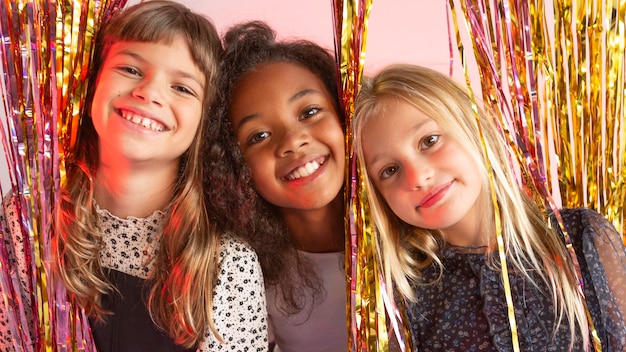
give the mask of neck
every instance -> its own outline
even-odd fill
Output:
[[[318,253],[343,251],[345,248],[345,231],[343,197],[343,192],[340,192],[336,198],[325,207],[318,209],[301,210],[287,209],[282,209],[281,212],[289,230],[294,238],[298,249],[304,251]]]
[[[167,168],[161,167],[131,167],[119,163],[112,167],[101,163],[96,173],[94,189],[96,200],[100,207],[106,209],[113,214],[119,217],[124,218],[131,216],[140,218],[150,216],[155,210],[164,210],[169,204],[172,198],[172,194],[178,171],[178,167],[173,165]]]
[[[493,220],[493,216],[491,217],[491,221],[487,221],[487,216],[481,211],[470,213],[464,220],[449,228],[440,230],[446,242],[454,246],[463,247],[480,247],[489,245],[490,234],[494,234],[495,230],[495,226]]]

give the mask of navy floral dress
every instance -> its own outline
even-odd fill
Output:
[[[437,284],[415,285],[415,291],[418,302],[407,303],[408,321],[415,351],[513,351],[512,340],[505,294],[500,272],[488,266],[485,259],[485,248],[456,247],[449,245],[440,254],[445,269],[441,280]],[[599,214],[589,209],[561,209],[561,214],[578,258],[584,284],[584,291],[589,311],[601,342],[603,351],[624,351],[626,347],[626,328],[624,322],[626,302],[626,254],[621,237],[609,222]],[[569,351],[571,339],[566,318],[560,325],[559,330],[555,330],[554,304],[547,288],[535,273],[527,272],[532,277],[536,277],[540,287],[533,286],[523,273],[514,272],[509,265],[509,278],[521,351]],[[436,281],[439,271],[435,266],[423,270],[424,283]],[[583,351],[582,339],[576,335],[572,351]]]

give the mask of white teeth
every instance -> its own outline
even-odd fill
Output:
[[[305,164],[305,165],[298,168],[293,172],[289,175],[287,177],[288,180],[293,180],[308,176],[315,172],[315,171],[319,169],[320,165],[317,161],[312,161]]]
[[[154,120],[134,114],[128,111],[122,110],[121,113],[122,117],[128,121],[132,122],[134,124],[139,125],[147,129],[159,132],[165,130],[165,126],[162,124]]]

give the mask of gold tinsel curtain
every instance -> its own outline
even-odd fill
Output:
[[[52,206],[56,203],[60,186],[64,180],[64,161],[72,150],[88,83],[86,79],[92,52],[94,37],[101,23],[126,4],[126,0],[97,1],[84,0],[48,1],[3,0],[0,4],[0,33],[2,37],[0,52],[2,56],[1,79],[2,108],[0,128],[10,185],[1,184],[0,191],[3,195],[10,193],[16,197],[21,226],[29,285],[23,294],[18,274],[21,269],[8,260],[4,237],[12,234],[4,233],[7,223],[0,226],[0,283],[3,294],[1,298],[8,311],[9,324],[15,350],[56,351],[95,350],[86,318],[81,310],[68,304],[62,284],[49,280],[52,250],[50,245]],[[34,317],[34,336],[28,332],[28,315]],[[26,304],[21,300],[22,294],[30,295],[31,304]]]
[[[543,199],[547,207],[588,207],[596,210],[610,220],[620,233],[625,234],[623,208],[626,192],[624,185],[626,174],[626,140],[624,100],[626,89],[624,66],[625,60],[625,42],[626,1],[611,0],[597,1],[516,1],[450,0],[449,4],[455,38],[469,85],[479,84],[484,104],[495,107],[524,174],[530,176],[530,182],[522,180]],[[467,64],[467,57],[474,58],[479,70],[479,80],[470,80],[472,67]]]

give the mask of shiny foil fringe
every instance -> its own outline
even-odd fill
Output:
[[[95,350],[87,320],[81,309],[70,306],[62,284],[49,280],[52,262],[51,235],[52,206],[57,202],[59,188],[64,180],[64,162],[72,150],[86,91],[88,66],[93,48],[94,35],[101,23],[125,4],[125,0],[107,1],[4,1],[0,2],[1,20],[0,24],[2,67],[1,91],[3,100],[3,120],[0,126],[2,142],[9,173],[9,184],[0,184],[0,192],[4,195],[10,193],[15,196],[23,235],[27,274],[31,281],[26,289],[31,301],[30,306],[23,303],[18,274],[19,268],[9,261],[4,237],[12,235],[3,231],[9,226],[3,222],[0,235],[0,287],[2,291],[2,302],[8,310],[10,328],[16,350],[54,351]],[[27,315],[34,317],[33,335],[29,332]]]
[[[372,0],[334,0],[333,5],[333,22],[335,30],[335,55],[337,63],[341,101],[346,120],[346,170],[345,199],[348,206],[346,212],[346,245],[347,299],[348,351],[388,351],[390,338],[394,338],[403,351],[410,351],[410,346],[406,340],[406,328],[392,298],[387,296],[378,255],[379,249],[377,235],[369,217],[369,209],[362,178],[358,173],[357,159],[352,150],[353,133],[350,129],[354,108],[354,102],[360,87],[364,66],[367,31],[367,23],[372,4]]]
[[[514,2],[495,0],[491,6],[485,1],[450,0],[450,8],[460,7],[480,74],[483,101],[501,114],[501,124],[517,154],[517,158],[531,177],[536,192],[548,207],[589,207],[604,215],[625,236],[623,204],[626,200],[626,135],[624,98],[626,91],[625,52],[626,28],[626,4],[623,0],[585,1],[524,1]],[[458,23],[455,23],[456,40],[463,62],[463,45],[459,32]],[[549,197],[556,202],[551,206]]]
[[[362,0],[336,0],[332,3],[335,40],[335,54],[338,70],[340,98],[346,120],[346,163],[345,203],[349,205],[346,210],[346,245],[347,301],[346,311],[348,334],[348,351],[369,351],[388,350],[388,336],[380,283],[380,266],[376,259],[376,239],[367,215],[367,199],[362,193],[361,181],[357,172],[356,158],[352,152],[352,134],[350,127],[354,109],[354,101],[358,92],[363,73],[367,27],[367,22],[372,1]]]
[[[477,65],[479,69],[483,103],[499,113],[499,124],[507,137],[521,168],[520,183],[547,209],[553,210],[568,243],[569,239],[558,211],[559,207],[589,207],[605,215],[624,236],[623,207],[626,191],[624,184],[626,160],[624,121],[624,99],[626,88],[624,69],[626,2],[613,0],[591,2],[554,0],[550,5],[540,1],[520,1],[514,2],[494,0],[492,5],[483,1],[449,0],[450,14],[453,18],[456,41],[470,90],[471,84],[455,8],[460,8]],[[515,347],[515,317],[510,320]],[[508,280],[503,269],[503,280]],[[589,326],[594,333],[593,321]],[[594,346],[599,349],[597,338]],[[571,244],[567,243],[572,254]]]

